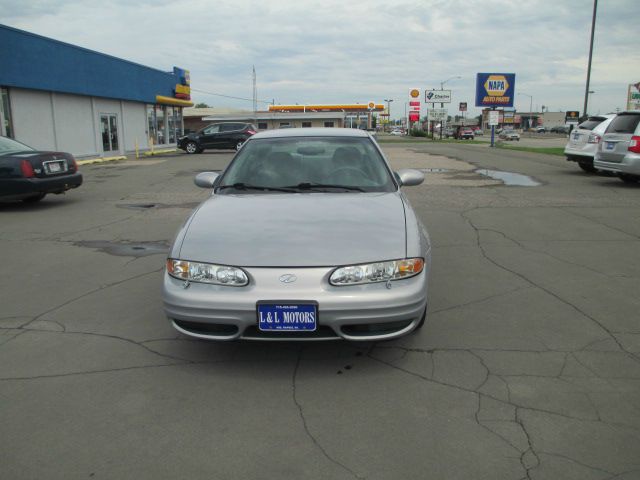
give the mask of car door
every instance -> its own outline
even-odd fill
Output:
[[[607,129],[602,141],[602,145],[599,157],[601,161],[620,163],[628,152],[628,148],[632,137],[640,122],[640,113],[623,112],[617,115],[613,120]]]
[[[235,148],[238,141],[242,140],[242,131],[245,124],[231,123],[221,125],[221,135],[222,135],[220,148]]]
[[[220,141],[220,124],[215,124],[204,128],[201,132],[199,138],[200,146],[203,148],[217,148],[217,146]]]

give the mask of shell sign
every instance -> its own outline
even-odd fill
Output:
[[[420,90],[416,88],[412,88],[409,93],[411,98],[418,98],[420,95]]]
[[[515,86],[515,74],[511,73],[478,73],[476,81],[476,106],[481,107],[513,107]]]

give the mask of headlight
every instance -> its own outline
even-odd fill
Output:
[[[385,282],[391,280],[397,280],[414,276],[420,273],[424,267],[424,260],[420,258],[407,259],[341,267],[336,269],[330,276],[329,281],[332,285],[339,286],[371,283],[378,282]]]
[[[188,281],[230,286],[244,286],[248,284],[248,278],[246,274],[242,269],[235,267],[209,264],[169,258],[166,265],[168,274],[173,277],[182,280]]]

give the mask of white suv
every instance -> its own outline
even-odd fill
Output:
[[[597,169],[617,173],[622,180],[629,183],[635,183],[640,182],[640,111],[626,111],[618,114],[610,123],[598,147],[593,166]]]
[[[573,130],[569,136],[569,140],[565,148],[564,152],[568,161],[573,161],[577,162],[581,169],[587,172],[595,172],[596,169],[593,164],[597,148],[607,127],[615,117],[615,113],[614,114],[602,115],[591,116],[585,121],[581,123]]]

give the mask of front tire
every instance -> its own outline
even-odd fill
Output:
[[[245,141],[246,140],[241,140],[236,143],[235,148],[236,151],[240,150],[240,148],[244,145]]]
[[[624,182],[630,184],[635,184],[639,182],[640,182],[640,176],[633,175],[627,174],[619,174],[619,178]]]
[[[187,154],[193,154],[198,153],[199,149],[199,148],[196,142],[190,141],[185,145],[185,150]]]

